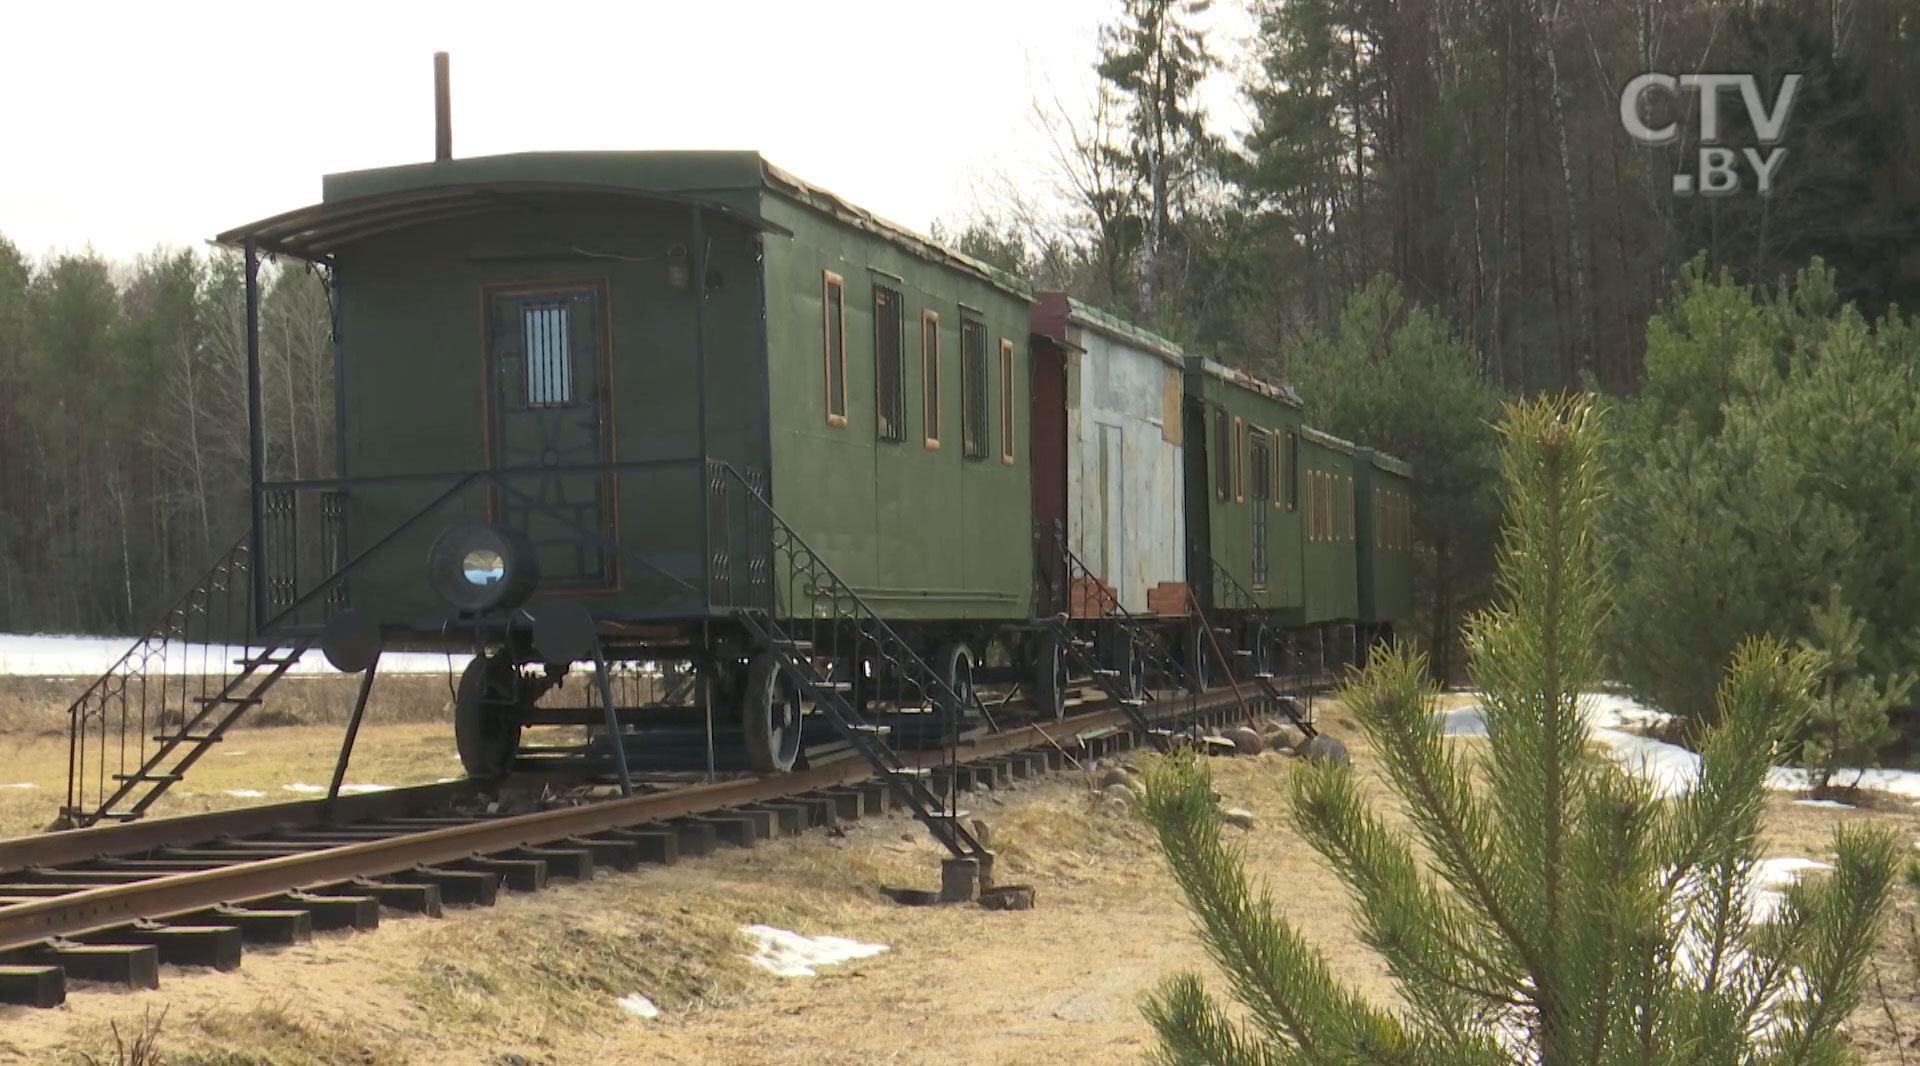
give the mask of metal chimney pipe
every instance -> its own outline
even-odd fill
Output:
[[[435,162],[446,162],[452,159],[449,72],[449,53],[437,51],[434,55],[434,77],[436,138]]]

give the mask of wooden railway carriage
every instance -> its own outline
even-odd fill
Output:
[[[1412,617],[1412,538],[1411,505],[1412,469],[1407,463],[1374,449],[1358,448],[1354,456],[1355,493],[1360,505],[1356,513],[1357,620],[1360,627],[1359,642],[1362,647],[1392,638],[1394,622]]]
[[[732,622],[747,608],[781,619],[849,621],[854,598],[893,621],[919,655],[943,657],[949,679],[964,685],[971,655],[964,641],[1031,618],[1030,479],[1026,450],[1028,290],[1015,280],[941,249],[786,174],[751,152],[600,152],[475,157],[328,177],[321,204],[224,233],[226,243],[257,251],[325,262],[335,287],[340,448],[335,479],[259,484],[261,553],[271,565],[258,607],[263,630],[315,632],[350,607],[365,646],[370,623],[390,641],[466,641],[490,654],[462,688],[463,756],[475,774],[505,771],[522,720],[561,669],[523,685],[517,667],[584,653],[581,618],[619,659],[690,659],[743,719],[748,760],[766,770],[791,765],[799,752],[799,703]],[[543,617],[569,619],[566,655],[519,631]],[[881,684],[874,660],[834,663],[847,687]]]

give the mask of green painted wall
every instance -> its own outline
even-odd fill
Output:
[[[508,213],[414,229],[361,242],[339,253],[340,339],[345,360],[346,473],[352,477],[468,471],[486,466],[483,395],[487,387],[483,287],[502,282],[602,281],[607,285],[612,453],[614,461],[686,459],[698,455],[693,295],[670,287],[665,264],[669,247],[689,241],[690,217],[677,207]],[[706,321],[710,454],[749,465],[763,464],[766,451],[755,234],[735,223],[710,218],[712,290]],[[703,582],[698,525],[704,498],[697,466],[618,476],[618,531],[623,545],[698,588]],[[427,549],[446,522],[431,520],[387,547],[352,576],[354,602],[395,620],[444,614],[423,578]],[[353,488],[350,517],[354,551],[370,545],[433,498],[448,482]],[[640,615],[692,611],[705,599],[663,584],[635,565],[623,565],[617,591],[584,597],[590,608]],[[433,516],[485,518],[486,493],[471,488]]]
[[[1286,470],[1285,434],[1301,427],[1301,412],[1290,404],[1230,383],[1190,365],[1186,375],[1186,392],[1204,404],[1203,433],[1186,426],[1185,447],[1205,449],[1208,550],[1221,565],[1264,606],[1285,613],[1297,612],[1304,603],[1300,564],[1301,512],[1286,508],[1291,471]],[[1254,488],[1252,484],[1251,441],[1255,432],[1270,434],[1272,462],[1280,467],[1279,492],[1266,502],[1267,582],[1257,586],[1253,580]],[[1240,499],[1222,499],[1216,488],[1221,462],[1232,458],[1216,455],[1214,417],[1220,409],[1241,420],[1242,430],[1239,436],[1242,490]],[[1232,601],[1217,590],[1213,599],[1224,607]],[[1188,492],[1189,502],[1199,497]]]
[[[888,617],[935,619],[1028,617],[1032,579],[1027,299],[957,267],[933,262],[770,191],[763,200],[762,215],[794,233],[765,237],[774,501],[781,514],[829,565]],[[874,284],[898,289],[905,301],[904,442],[879,441],[876,418]],[[988,454],[983,460],[962,457],[960,323],[964,308],[974,309],[985,324],[988,356]],[[824,270],[844,279],[847,416],[845,426],[828,424],[822,328]],[[939,315],[940,446],[926,447],[919,334],[923,309]],[[1012,341],[1015,439],[1011,464],[1001,459],[1000,341]]]
[[[1357,559],[1353,524],[1346,519],[1352,488],[1353,457],[1351,448],[1319,434],[1303,433],[1300,440],[1302,477],[1301,486],[1301,513],[1306,534],[1301,560],[1304,589],[1304,621],[1308,623],[1354,619],[1358,616]],[[1316,473],[1326,487],[1315,494]]]
[[[1409,547],[1391,534],[1383,538],[1380,526],[1393,524],[1381,507],[1393,493],[1402,501],[1410,500],[1411,480],[1395,460],[1378,461],[1370,449],[1357,449],[1353,461],[1359,528],[1357,542],[1358,602],[1359,620],[1372,623],[1405,621],[1412,613],[1412,559]]]

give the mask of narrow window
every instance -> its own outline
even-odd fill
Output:
[[[961,389],[963,457],[977,459],[986,457],[989,422],[987,417],[988,393],[985,329],[980,321],[963,317],[961,325],[961,344],[962,374]]]
[[[922,362],[924,443],[927,448],[939,448],[941,434],[940,416],[941,387],[938,318],[937,314],[931,311],[923,311],[921,323],[922,339]]]
[[[1349,476],[1342,478],[1342,508],[1343,522],[1342,539],[1350,542],[1354,540],[1356,535],[1355,518],[1355,497],[1353,489],[1353,479]]]
[[[1299,459],[1298,438],[1296,433],[1289,431],[1285,439],[1285,454],[1283,464],[1287,481],[1287,507],[1289,511],[1298,511],[1300,498],[1299,475]]]
[[[1220,500],[1231,499],[1231,442],[1229,417],[1223,408],[1216,408],[1214,414],[1214,457],[1216,476],[1216,495]]]
[[[847,422],[847,395],[845,371],[845,315],[843,278],[831,272],[823,272],[823,348],[826,421],[831,425],[845,426]]]
[[[523,311],[526,382],[526,406],[530,408],[564,406],[572,401],[570,334],[570,308],[566,303],[527,306]]]
[[[1245,432],[1242,420],[1236,417],[1233,422],[1233,497],[1236,502],[1244,502],[1244,476]]]
[[[875,331],[876,431],[879,441],[898,442],[905,440],[903,384],[904,334],[904,303],[899,292],[881,285],[874,285]]]
[[[1000,398],[1001,458],[1003,463],[1011,465],[1014,461],[1015,451],[1015,409],[1014,346],[1011,341],[1002,339],[1000,343]]]
[[[1252,543],[1251,576],[1256,588],[1266,586],[1268,578],[1268,552],[1267,535],[1268,509],[1271,493],[1272,450],[1269,433],[1255,428],[1250,435],[1249,465],[1251,469],[1252,491],[1254,504],[1251,510],[1251,539]]]

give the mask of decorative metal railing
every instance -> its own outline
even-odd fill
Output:
[[[307,646],[256,642],[251,623],[254,572],[249,537],[233,547],[69,707],[69,774],[62,823],[79,828],[100,821],[137,819],[213,745],[219,743],[227,729],[273,685]]]
[[[765,559],[712,559],[713,574],[746,574],[742,588],[747,601],[734,603],[737,618],[762,646],[775,654],[803,695],[861,757],[873,766],[943,846],[956,856],[990,862],[991,855],[962,821],[950,773],[946,797],[936,795],[924,771],[908,768],[889,739],[904,732],[935,733],[952,762],[969,714],[993,726],[964,669],[943,676],[892,628],[782,519],[763,491],[764,482],[724,462],[709,465],[709,484],[725,501],[743,504],[742,511],[770,533]]]

